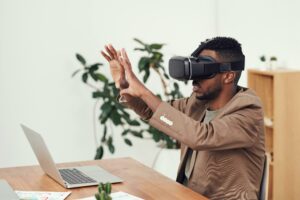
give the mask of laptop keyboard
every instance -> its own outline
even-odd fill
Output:
[[[59,171],[62,177],[67,183],[72,184],[78,184],[91,183],[95,183],[97,182],[93,179],[89,177],[80,171],[74,168],[69,168],[71,169],[59,169]]]

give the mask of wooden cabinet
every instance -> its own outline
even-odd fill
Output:
[[[277,70],[265,71],[250,69],[248,72],[248,87],[253,89],[261,99],[264,108],[266,147],[266,151],[269,153],[271,160],[269,167],[269,199],[278,200],[296,200],[300,199],[300,71],[290,70]]]

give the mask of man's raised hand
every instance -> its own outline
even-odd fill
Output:
[[[105,59],[109,62],[111,74],[117,88],[127,88],[128,86],[128,84],[125,78],[125,75],[124,68],[119,61],[118,58],[117,52],[114,47],[110,44],[109,45],[105,45],[105,51],[101,51],[101,53]]]

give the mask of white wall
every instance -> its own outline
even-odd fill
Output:
[[[92,113],[94,101],[91,97],[91,90],[82,84],[79,77],[71,79],[70,75],[76,69],[80,67],[74,56],[76,52],[81,52],[90,62],[105,61],[98,55],[104,44],[113,43],[118,48],[125,47],[132,58],[132,63],[136,66],[137,58],[141,55],[133,50],[136,45],[131,38],[137,37],[147,42],[162,42],[168,44],[164,50],[167,59],[174,54],[189,54],[198,44],[202,40],[212,36],[216,33],[215,2],[210,0],[201,1],[195,0],[187,2],[170,0],[164,1],[154,0],[150,1],[142,0],[115,1],[57,0],[48,1],[36,0],[0,0],[0,162],[0,167],[20,165],[36,164],[37,162],[31,149],[19,125],[23,123],[42,133],[54,158],[58,162],[93,159],[95,148],[92,127]],[[113,156],[132,156],[150,166],[157,150],[153,141],[134,140],[134,147],[128,148],[121,139],[116,137],[117,152]],[[152,84],[151,89],[160,90],[159,85]],[[190,93],[190,87],[186,89],[185,94]],[[107,159],[113,155],[106,154]],[[116,135],[122,130],[116,130]],[[106,74],[108,69],[103,69]]]
[[[255,0],[248,1],[230,0],[223,1],[221,0],[217,0],[217,7],[218,13],[217,22],[218,32],[222,35],[228,35],[239,39],[239,41],[243,44],[243,48],[246,55],[247,67],[255,67],[260,66],[259,56],[265,54],[269,56],[277,56],[278,60],[277,67],[283,67],[287,68],[300,69],[300,62],[299,58],[300,46],[300,22],[299,24],[300,15],[299,11],[300,7],[300,1],[294,0],[263,0],[265,1]]]

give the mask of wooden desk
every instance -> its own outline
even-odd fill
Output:
[[[91,165],[98,165],[115,175],[118,176],[125,181],[121,183],[113,184],[112,187],[113,192],[119,191],[123,191],[147,200],[156,199],[154,200],[161,199],[165,200],[172,199],[172,200],[179,199],[207,200],[208,199],[174,181],[166,177],[136,161],[130,158],[120,158],[118,159],[109,159],[69,163],[59,164],[57,166],[61,167]],[[0,170],[0,179],[5,179],[13,188],[15,190],[44,191],[57,191],[61,192],[66,191],[72,191],[71,195],[67,198],[68,200],[92,196],[98,191],[96,186],[71,189],[66,189],[46,175],[39,166],[26,166],[24,167],[2,168]]]

